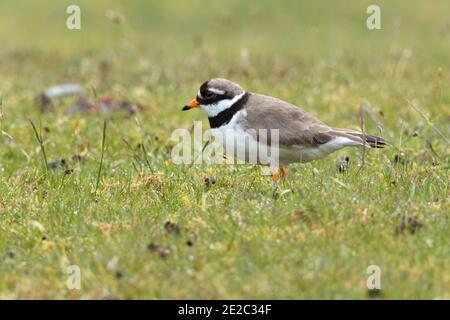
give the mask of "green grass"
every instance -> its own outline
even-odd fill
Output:
[[[432,6],[422,1],[378,1],[382,11],[382,30],[370,31],[365,27],[366,9],[371,1],[350,1],[343,6],[331,1],[312,3],[256,1],[163,2],[129,1],[78,1],[82,9],[82,30],[69,32],[65,27],[65,7],[73,2],[3,1],[0,5],[0,79],[1,101],[0,196],[0,298],[126,298],[347,298],[368,299],[366,268],[378,264],[382,273],[381,299],[450,298],[449,202],[449,146],[405,100],[414,100],[436,128],[449,138],[450,102],[450,34],[448,1],[435,1]],[[230,78],[248,90],[276,96],[305,108],[332,126],[359,129],[358,105],[364,101],[385,128],[381,134],[393,144],[389,149],[368,151],[364,170],[359,170],[360,154],[357,149],[346,149],[311,164],[293,164],[288,169],[288,179],[280,188],[287,191],[274,198],[271,179],[252,166],[178,166],[171,163],[172,131],[177,128],[190,128],[194,120],[207,120],[199,111],[181,112],[181,107],[194,96],[203,80],[218,76]],[[97,114],[66,114],[63,109],[72,102],[70,98],[58,104],[53,112],[41,113],[34,103],[33,97],[48,86],[66,81],[83,84],[91,98],[95,94],[130,100],[143,106],[141,113],[128,118],[121,114],[108,116],[103,164],[97,191],[104,116]],[[48,161],[64,158],[73,173],[66,174],[64,168],[46,170],[40,146],[29,120],[33,121],[41,135]],[[81,290],[67,289],[65,267],[75,264],[81,268]],[[351,163],[347,175],[336,172],[336,161],[348,154]],[[409,223],[403,232],[395,233],[405,215],[422,225],[413,232]],[[126,19],[118,26],[105,17],[109,8],[121,13]],[[366,115],[366,132],[379,134],[376,124]],[[207,175],[218,181],[210,187],[203,182]],[[72,155],[82,155],[83,161],[71,161]],[[147,160],[138,144],[146,146]],[[175,223],[178,227],[165,227],[166,222]],[[99,65],[109,66],[104,73]]]

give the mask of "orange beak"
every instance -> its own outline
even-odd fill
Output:
[[[182,108],[182,111],[191,110],[189,109],[195,108],[199,106],[199,101],[198,103],[197,99],[192,99],[189,103]]]

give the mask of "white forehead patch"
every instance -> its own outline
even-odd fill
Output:
[[[220,95],[224,95],[226,93],[224,92],[226,91],[215,88],[208,88],[208,92],[209,91],[216,94]]]
[[[197,96],[202,99],[203,97],[199,89],[197,95]]]

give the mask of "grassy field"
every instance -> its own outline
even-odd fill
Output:
[[[334,1],[307,2],[291,1],[94,1],[77,1],[82,11],[82,29],[70,31],[65,26],[67,1],[52,2],[3,0],[0,4],[0,91],[1,95],[0,202],[0,298],[130,299],[179,298],[271,298],[308,299],[317,298],[450,299],[449,144],[436,130],[449,139],[450,133],[450,3],[446,1],[376,1],[381,8],[382,30],[366,29],[366,9],[373,1],[349,1],[339,5]],[[366,103],[365,130],[383,136],[393,144],[389,149],[368,151],[363,169],[358,149],[345,149],[325,159],[308,164],[292,164],[288,169],[288,178],[274,198],[272,180],[250,165],[174,165],[171,160],[172,130],[191,127],[194,120],[201,120],[207,128],[207,117],[199,111],[181,112],[181,107],[195,95],[200,84],[211,77],[226,77],[239,83],[249,91],[273,95],[303,107],[331,126],[359,129],[359,104]],[[140,104],[142,109],[131,117],[124,113],[66,113],[65,108],[73,103],[72,97],[57,102],[52,111],[40,112],[34,97],[51,85],[66,82],[83,85],[89,98],[108,97]],[[380,266],[382,291],[367,292],[367,266]],[[66,286],[69,265],[78,265],[81,272],[81,290],[71,290]],[[102,149],[102,125],[107,120],[103,165],[96,188]],[[335,165],[346,155],[350,158],[348,172],[341,174]],[[42,137],[48,168],[30,122],[35,124]],[[423,116],[416,112],[407,101],[419,106]],[[217,182],[205,183],[207,177]]]

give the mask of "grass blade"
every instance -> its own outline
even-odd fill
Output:
[[[108,121],[104,120],[102,134],[101,154],[101,157],[99,165],[96,182],[95,193],[97,192],[100,180],[103,164],[104,154],[105,148],[106,134],[107,122]]]
[[[34,123],[30,118],[29,120],[30,122],[32,127],[35,134],[36,139],[40,145],[41,152],[43,159],[45,165],[47,175],[49,173],[49,169],[47,157],[44,144],[43,141],[42,134],[38,132],[38,131]]]

